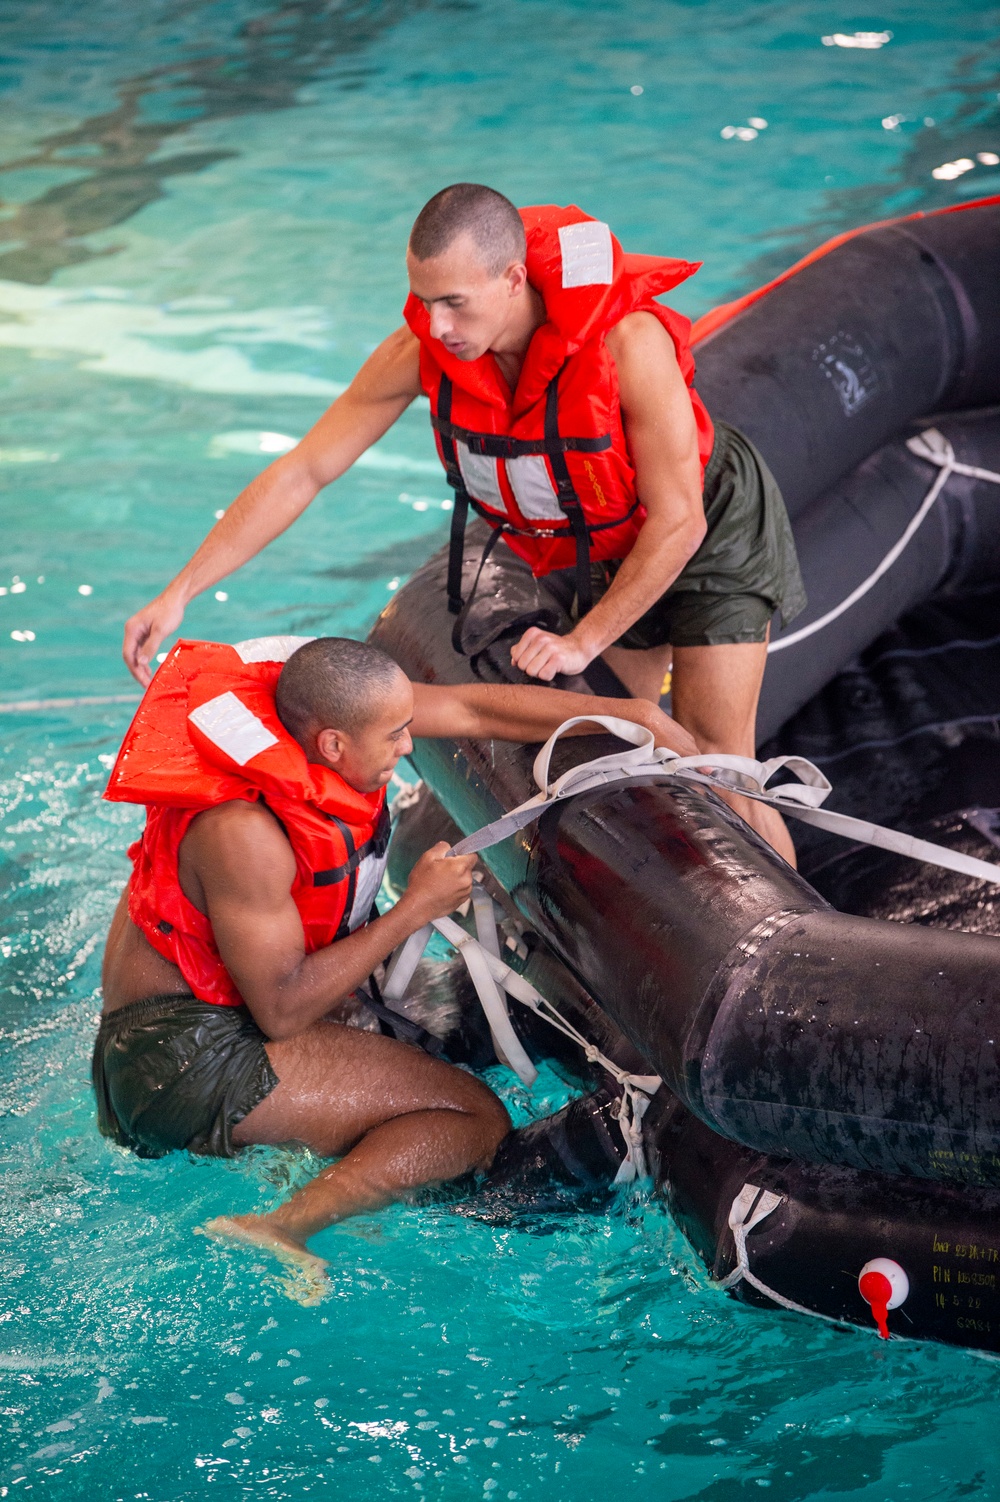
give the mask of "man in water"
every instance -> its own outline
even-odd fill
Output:
[[[101,1131],[144,1157],[180,1149],[226,1157],[251,1144],[304,1143],[320,1157],[339,1159],[272,1213],[219,1218],[205,1228],[214,1235],[262,1244],[293,1265],[294,1295],[308,1301],[323,1295],[325,1263],[306,1249],[307,1238],[332,1222],[389,1204],[419,1188],[487,1168],[511,1125],[501,1101],[474,1076],[394,1038],[344,1025],[359,1008],[356,994],[391,951],[431,920],[449,914],[470,896],[475,856],[451,857],[440,843],[419,859],[401,899],[381,917],[371,909],[387,858],[386,785],[416,736],[542,741],[569,716],[610,713],[648,727],[658,743],[688,756],[696,749],[687,733],[647,701],[602,700],[537,686],[429,686],[413,683],[377,648],[342,639],[265,638],[231,647],[182,641],[158,673],[125,740],[106,796],[147,805],[144,836],[129,852],[135,867],[110,927],[103,972],[104,1008],[92,1064]]]
[[[187,602],[250,559],[297,518],[322,488],[342,475],[423,391],[430,400],[440,455],[456,493],[448,603],[460,611],[462,533],[469,506],[496,528],[538,575],[576,564],[576,625],[563,637],[531,626],[512,649],[513,664],[542,681],[580,672],[601,654],[632,693],[657,703],[672,660],[672,712],[704,751],[754,756],[756,713],[773,613],[791,620],[806,603],[781,493],[759,454],[741,433],[711,419],[694,390],[687,321],[655,299],[698,268],[688,263],[624,255],[607,227],[574,209],[536,208],[520,211],[489,187],[460,183],[434,196],[417,217],[409,240],[407,324],[382,342],[346,391],[294,449],[268,467],[234,502],[181,573],[125,626],[124,658],[144,684],[159,644],[180,625]],[[776,809],[730,796],[740,814],[792,863],[795,849]]]

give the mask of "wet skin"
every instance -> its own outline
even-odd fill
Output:
[[[279,1084],[232,1132],[237,1145],[303,1143],[321,1157],[340,1158],[268,1216],[221,1217],[204,1227],[208,1234],[261,1243],[294,1264],[293,1296],[310,1301],[322,1295],[324,1263],[306,1250],[306,1239],[327,1225],[404,1198],[416,1189],[486,1168],[511,1125],[504,1106],[484,1084],[465,1072],[398,1041],[347,1027],[357,988],[397,945],[431,919],[453,912],[470,894],[475,857],[449,857],[444,843],[427,852],[415,866],[407,889],[393,909],[348,937],[309,955],[291,889],[295,875],[295,855],[279,823],[261,803],[234,802],[208,810],[193,820],[179,850],[179,876],[184,895],[209,920],[222,960],[267,1040],[265,1047]],[[694,743],[672,720],[644,702],[605,701],[538,687],[476,686],[445,688],[411,685],[401,672],[394,688],[373,707],[371,723],[353,734],[325,727],[304,747],[311,760],[334,768],[355,788],[369,792],[385,785],[415,735],[463,735],[540,741],[571,715],[615,712],[651,728],[657,742],[689,755]],[[128,916],[126,892],[119,903],[106,946],[103,981],[106,1014],[145,997],[189,991],[179,969],[154,950]]]
[[[613,645],[668,588],[700,546],[706,529],[696,424],[672,338],[651,312],[627,314],[607,335],[606,344],[616,370],[624,429],[646,518],[632,548],[602,598],[564,637],[531,626],[511,650],[513,665],[542,682],[578,673],[602,655],[631,693],[657,704],[671,657],[670,645],[633,652]],[[406,326],[393,332],[371,355],[347,389],[292,451],[273,463],[240,494],[174,581],[126,624],[122,656],[141,683],[149,683],[150,663],[164,638],[179,627],[187,602],[253,557],[301,514],[322,488],[338,478],[391,427],[421,391],[418,340]],[[543,298],[529,282],[525,262],[515,261],[495,276],[471,236],[462,233],[439,255],[423,260],[406,255],[411,291],[427,308],[431,333],[459,360],[470,362],[489,352],[508,387],[514,392],[533,336],[546,320]],[[677,648],[673,655],[673,701],[677,717],[703,750],[754,756],[756,710],[766,661],[766,643]],[[794,846],[778,811],[768,806],[726,796],[739,813],[794,866]]]

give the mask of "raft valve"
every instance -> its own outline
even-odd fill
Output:
[[[903,1268],[891,1259],[879,1257],[868,1261],[861,1270],[859,1277],[859,1288],[862,1296],[870,1306],[881,1338],[889,1339],[887,1312],[902,1305],[909,1293],[909,1280]]]

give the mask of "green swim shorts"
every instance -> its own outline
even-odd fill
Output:
[[[786,624],[799,614],[807,603],[791,529],[780,489],[755,446],[741,433],[723,422],[715,422],[715,445],[705,472],[704,495],[707,535],[699,548],[670,587],[614,645],[637,650],[670,644],[676,647],[764,642],[770,621],[777,610]],[[592,564],[593,595],[596,602],[607,590],[621,563],[616,561]]]
[[[106,1136],[147,1159],[183,1149],[203,1155],[230,1157],[237,1151],[232,1142],[231,1129],[277,1086],[278,1080],[265,1051],[265,1036],[246,1008],[207,1004],[188,993],[149,997],[102,1016],[93,1055],[92,1077],[97,1100],[99,1130]]]

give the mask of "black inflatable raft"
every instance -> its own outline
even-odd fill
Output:
[[[765,1303],[770,1296],[833,1318],[870,1320],[856,1277],[870,1257],[893,1257],[910,1277],[910,1296],[892,1320],[898,1331],[1000,1350],[995,1264],[1000,1256],[1000,972],[992,912],[996,888],[951,874],[926,876],[922,910],[901,858],[831,851],[829,837],[807,832],[802,866],[839,906],[791,870],[710,791],[654,776],[574,797],[483,857],[497,888],[513,903],[551,1000],[583,1010],[606,1042],[666,1081],[647,1123],[663,1190],[715,1275],[737,1273],[740,1243],[763,1293],[742,1276],[734,1290]],[[996,471],[1000,452],[1000,306],[996,297],[1000,204],[869,229],[828,251],[715,324],[699,351],[699,385],[712,412],[749,432],[784,487],[812,600],[806,627],[829,613],[873,573],[922,505],[941,468],[906,445],[933,428],[968,467]],[[794,750],[847,767],[845,811],[930,825],[932,837],[992,858],[992,804],[949,799],[955,758],[975,731],[974,779],[989,784],[1000,710],[989,625],[1000,544],[1000,486],[950,472],[926,519],[857,603],[769,660],[762,717],[765,735],[784,727],[768,751]],[[539,582],[503,547],[493,552],[466,635],[474,655],[454,654],[440,554],[395,595],[372,637],[422,681],[516,680],[508,649],[526,615],[544,609],[564,624],[571,584],[557,575]],[[532,749],[439,742],[420,745],[413,760],[441,808],[465,834],[530,796]],[[969,692],[944,707],[939,676],[947,654],[962,656]],[[936,602],[871,649],[876,658],[835,674],[908,608],[936,594]],[[554,771],[611,748],[598,737],[573,742]],[[472,575],[484,539],[472,529],[465,565]],[[906,893],[900,923],[883,883]],[[950,894],[943,927],[934,899],[942,886]],[[609,692],[609,674],[587,673],[594,690]],[[870,807],[882,779],[888,806]],[[942,589],[954,596],[950,627]]]
[[[873,579],[925,499],[940,469],[906,447],[922,428],[936,427],[951,443],[960,464],[1000,474],[1000,346],[1000,197],[949,210],[892,221],[833,241],[764,289],[709,315],[694,327],[697,385],[710,411],[742,429],[760,448],[782,489],[794,529],[809,600],[809,609],[773,641],[775,662],[765,681],[757,724],[762,739],[771,735],[854,655],[910,608],[943,587],[954,590],[997,577],[1000,537],[994,518],[1000,503],[1000,486],[956,474],[891,567]],[[815,627],[871,580],[866,592],[824,626]]]

